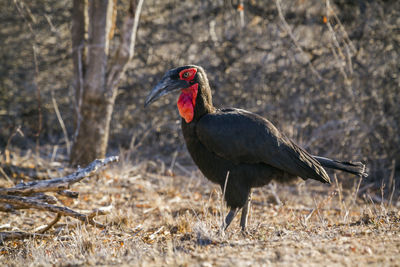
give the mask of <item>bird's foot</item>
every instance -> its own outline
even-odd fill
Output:
[[[241,232],[241,236],[245,238],[249,238],[253,236],[253,234],[247,229],[243,229],[242,227]]]
[[[250,235],[249,231],[245,229],[244,231],[242,228],[241,232],[240,232],[243,237],[248,237]]]

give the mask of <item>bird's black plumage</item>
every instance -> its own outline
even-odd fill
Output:
[[[237,164],[263,164],[267,167],[273,167],[284,171],[294,176],[299,176],[306,179],[311,178],[326,183],[330,182],[329,177],[318,161],[309,154],[279,132],[272,123],[260,116],[244,110],[238,109],[223,109],[218,110],[214,113],[204,115],[196,124],[196,133],[198,138],[206,147],[210,151],[225,159],[229,160]]]
[[[341,162],[311,155],[277,130],[273,124],[263,117],[241,109],[216,109],[212,103],[211,92],[206,74],[200,66],[189,65],[168,71],[160,83],[155,87],[146,100],[146,104],[152,102],[171,88],[182,87],[182,74],[187,69],[195,69],[195,75],[186,81],[184,88],[198,84],[193,113],[193,117],[191,121],[182,120],[182,130],[188,150],[192,158],[203,174],[210,180],[219,184],[223,189],[226,182],[225,200],[231,211],[226,220],[226,227],[231,221],[239,208],[243,208],[241,224],[242,228],[246,225],[251,188],[266,185],[272,180],[287,181],[298,177],[317,180],[324,183],[330,183],[330,179],[323,166],[331,168],[344,170],[355,174],[364,175],[364,165],[360,163]]]

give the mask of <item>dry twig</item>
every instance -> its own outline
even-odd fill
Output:
[[[315,68],[311,61],[304,51],[294,35],[290,26],[287,22],[283,14],[281,7],[280,0],[275,0],[275,2],[277,9],[279,17],[282,23],[284,28],[300,53],[307,59],[307,63],[310,69],[316,77],[320,80],[324,80],[323,78]]]
[[[0,211],[8,212],[15,211],[15,209],[35,209],[53,212],[57,214],[54,220],[46,226],[42,226],[36,233],[14,232],[0,232],[0,241],[15,239],[21,239],[38,236],[47,231],[61,219],[61,216],[69,216],[96,227],[104,228],[104,225],[95,221],[94,218],[97,215],[104,215],[110,212],[111,206],[95,209],[88,214],[84,214],[73,210],[67,207],[54,205],[58,202],[56,197],[44,194],[43,192],[56,192],[60,195],[75,198],[78,196],[78,192],[69,191],[67,190],[70,186],[86,177],[92,176],[102,167],[112,162],[118,161],[118,157],[114,156],[103,159],[98,159],[94,161],[85,168],[81,169],[74,173],[64,177],[46,180],[34,181],[27,183],[23,183],[11,188],[0,188]]]
[[[42,192],[59,191],[67,189],[73,184],[81,180],[86,177],[89,177],[93,175],[102,167],[112,162],[118,161],[118,156],[113,156],[105,159],[98,159],[89,164],[86,168],[80,169],[76,172],[72,174],[65,177],[57,178],[48,180],[34,181],[26,183],[21,183],[14,187],[10,188],[0,188],[0,194],[11,194],[28,195],[34,193]]]
[[[25,232],[18,231],[14,231],[12,232],[0,232],[0,244],[5,241],[10,240],[24,239],[34,237],[48,237],[51,235],[46,235],[42,234]]]

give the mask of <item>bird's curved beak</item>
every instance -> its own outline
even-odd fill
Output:
[[[186,81],[177,79],[173,79],[169,76],[164,76],[160,82],[153,88],[146,98],[144,106],[145,107],[152,103],[161,97],[173,91],[175,91],[181,89],[186,88],[191,85]]]

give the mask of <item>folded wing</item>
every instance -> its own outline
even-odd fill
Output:
[[[225,109],[217,112],[203,116],[196,125],[196,132],[200,141],[211,151],[221,157],[236,163],[263,163],[269,165],[305,179],[311,178],[326,183],[330,183],[329,177],[319,162],[308,153],[282,134],[267,120],[253,113],[238,109]]]

